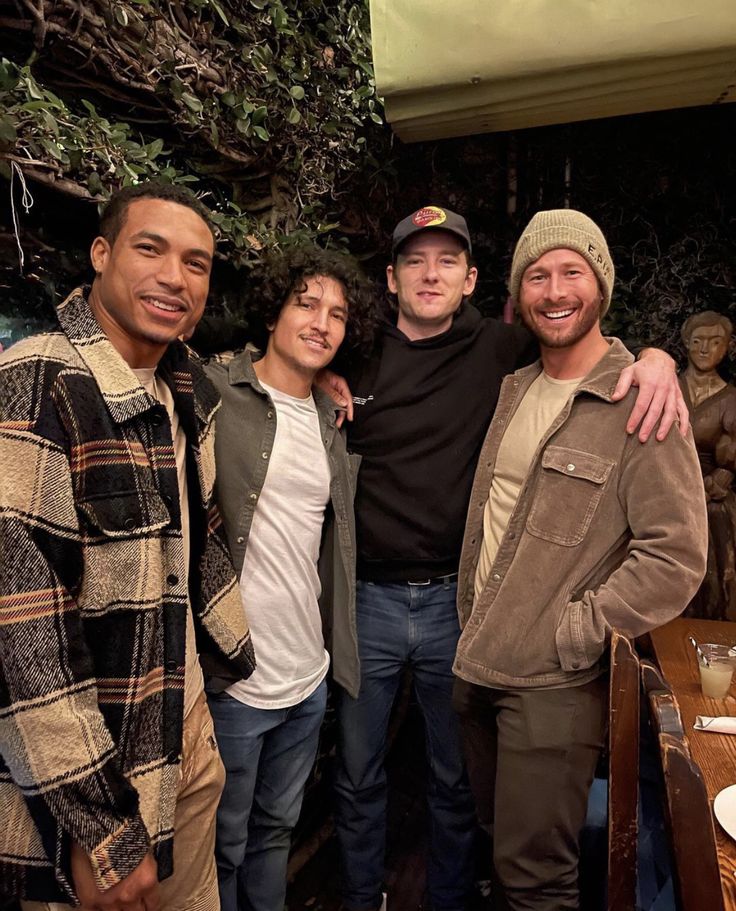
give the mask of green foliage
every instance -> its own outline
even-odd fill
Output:
[[[0,173],[9,177],[10,161],[17,161],[26,175],[79,198],[101,201],[114,189],[152,177],[174,183],[188,183],[210,203],[224,242],[222,250],[236,263],[248,263],[264,246],[289,243],[336,232],[344,219],[354,228],[365,219],[355,200],[355,185],[380,185],[388,172],[377,164],[388,139],[372,71],[367,0],[324,2],[317,0],[191,0],[125,0],[112,4],[99,0],[63,5],[45,0],[43,30],[16,6],[17,40],[0,66]],[[23,43],[33,34],[35,49]]]
[[[125,122],[111,121],[100,114],[91,102],[82,98],[80,113],[73,110],[53,92],[37,83],[28,67],[19,67],[3,58],[0,62],[0,92],[4,113],[0,119],[0,147],[7,156],[0,164],[3,176],[10,177],[10,159],[19,162],[24,169],[27,164],[32,174],[37,169],[77,182],[80,195],[102,198],[106,187],[128,185],[142,179],[155,177],[171,182],[183,182],[189,179],[174,168],[164,166],[156,161],[163,151],[163,140],[157,139],[145,144],[140,133]]]

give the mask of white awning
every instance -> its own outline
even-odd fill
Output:
[[[410,141],[433,139],[736,100],[736,0],[370,0],[374,60],[378,93],[384,96],[388,120],[401,140]]]

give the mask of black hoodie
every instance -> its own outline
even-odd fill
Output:
[[[355,505],[358,540],[358,578],[380,582],[419,581],[457,571],[470,492],[480,448],[494,411],[503,376],[539,357],[537,343],[525,329],[481,316],[473,306],[465,303],[446,332],[428,339],[411,341],[391,323],[383,324],[377,352],[350,381],[355,403],[355,420],[349,428],[349,449],[363,456]]]

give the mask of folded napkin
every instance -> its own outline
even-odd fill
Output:
[[[718,733],[736,734],[736,717],[720,716],[722,717],[696,716],[696,720],[694,726],[695,730],[705,730]]]

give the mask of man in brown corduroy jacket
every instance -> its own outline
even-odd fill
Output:
[[[604,339],[599,322],[610,303],[615,274],[604,234],[587,216],[572,210],[538,212],[524,232],[515,250],[509,286],[525,324],[538,338],[542,360],[505,378],[492,422],[481,451],[470,500],[458,579],[458,607],[462,629],[455,661],[455,704],[461,716],[471,781],[482,821],[493,828],[494,862],[501,889],[498,906],[513,911],[578,909],[578,840],[590,785],[602,746],[607,717],[606,647],[613,627],[633,638],[679,615],[697,589],[705,570],[707,528],[703,485],[692,437],[671,431],[663,442],[640,442],[625,432],[633,394],[617,402],[612,398],[620,372],[634,359],[618,339]]]

